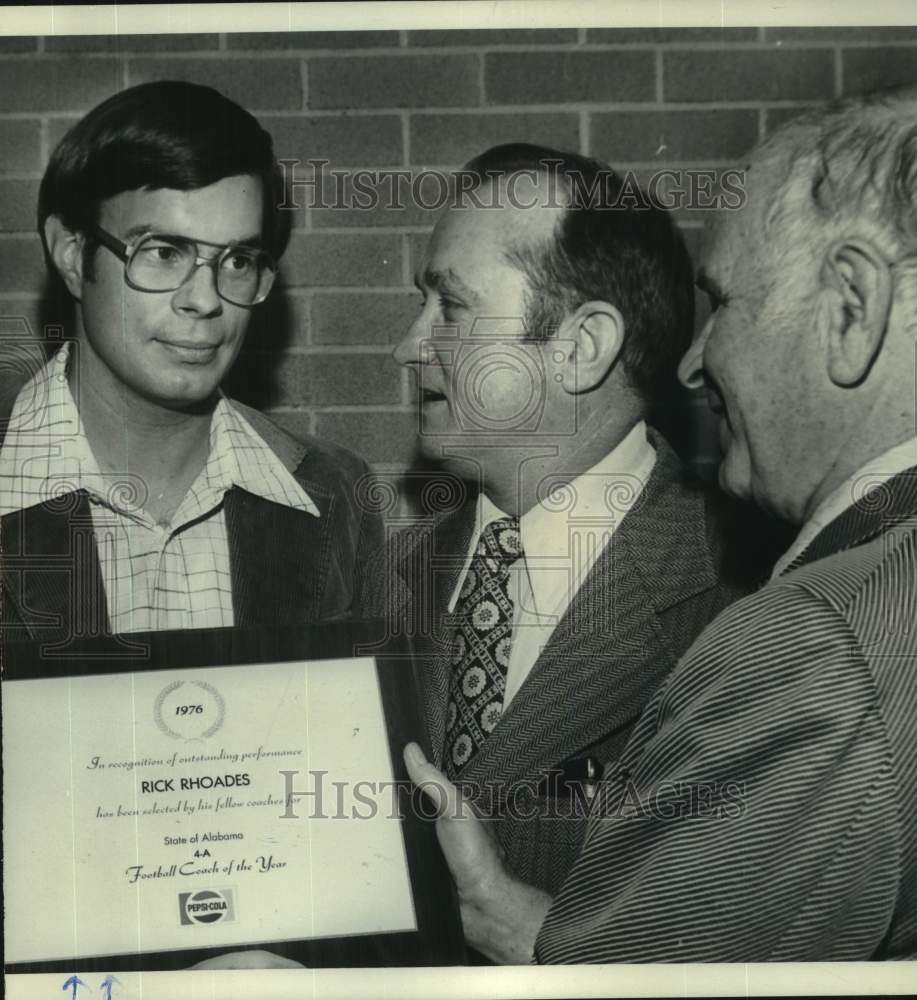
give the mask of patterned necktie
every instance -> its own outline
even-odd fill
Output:
[[[452,778],[466,765],[487,738],[501,716],[511,647],[514,609],[508,591],[511,564],[522,555],[518,517],[506,517],[488,524],[482,531],[465,579],[456,608],[456,627],[452,645],[450,688],[444,760],[447,775]]]

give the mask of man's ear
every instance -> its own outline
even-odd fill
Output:
[[[615,306],[603,301],[591,301],[581,305],[567,319],[558,331],[559,339],[565,340],[570,349],[562,366],[562,378],[558,380],[567,392],[574,393],[588,391],[597,387],[603,382],[617,361],[624,343],[625,325],[621,313]]]
[[[82,237],[68,229],[57,215],[51,215],[45,220],[44,231],[46,245],[55,267],[70,293],[77,301],[82,299],[83,270]]]
[[[821,272],[823,307],[820,318],[827,341],[827,368],[830,379],[838,386],[855,386],[867,376],[882,347],[892,305],[893,293],[891,276],[886,260],[868,240],[850,239],[832,244],[825,254]]]

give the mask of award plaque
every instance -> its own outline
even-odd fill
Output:
[[[312,966],[451,964],[462,960],[462,941],[453,887],[422,797],[410,784],[400,756],[405,743],[422,736],[414,701],[414,672],[408,648],[394,640],[374,641],[381,629],[351,623],[295,629],[221,629],[122,636],[84,646],[71,642],[63,658],[32,644],[7,643],[4,649],[3,732],[5,953],[8,971],[181,968],[211,956],[248,947],[265,948]]]

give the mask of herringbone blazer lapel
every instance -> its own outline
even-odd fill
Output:
[[[787,568],[784,573],[820,559],[863,543],[907,517],[917,513],[917,466],[900,473],[867,493],[825,526]]]
[[[419,666],[419,700],[429,739],[427,749],[436,765],[441,765],[449,691],[450,654],[452,635],[448,617],[448,603],[457,583],[470,543],[475,521],[475,502],[472,498],[460,507],[429,522],[398,531],[390,540],[386,550],[386,566],[381,569],[376,565],[376,575],[384,578],[386,592],[380,597],[376,588],[367,604],[378,611],[381,607],[390,621],[399,621],[413,641]]]
[[[555,766],[632,722],[670,667],[673,656],[657,654],[667,645],[666,629],[658,613],[716,584],[717,578],[707,546],[704,495],[683,480],[682,467],[670,447],[658,439],[656,466],[637,504],[628,513],[597,560],[535,665],[485,744],[462,772],[463,781],[485,781],[497,772],[504,781],[519,780],[546,767]]]

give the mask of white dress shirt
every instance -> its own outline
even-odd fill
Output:
[[[156,523],[144,509],[145,487],[135,478],[101,472],[90,445],[66,377],[70,345],[66,345],[19,391],[0,454],[0,516],[84,489],[89,497],[96,545],[112,633],[192,628],[223,627],[234,625],[229,552],[223,505],[224,495],[234,484],[268,500],[319,516],[319,510],[300,484],[237,409],[221,397],[211,419],[208,460],[168,524]]]
[[[917,466],[917,435],[890,449],[881,455],[865,464],[824,499],[805,523],[794,541],[787,551],[776,563],[771,575],[772,579],[780,575],[804,550],[827,525],[864,496],[869,490],[886,482],[904,470]]]
[[[509,596],[514,606],[513,636],[504,697],[504,711],[519,690],[592,567],[629,510],[639,498],[655,464],[656,452],[647,439],[646,424],[640,421],[614,449],[592,468],[558,489],[519,518],[523,555],[510,567]],[[474,529],[468,551],[449,605],[449,612],[454,610],[482,530],[488,523],[507,516],[482,493],[479,498]]]

